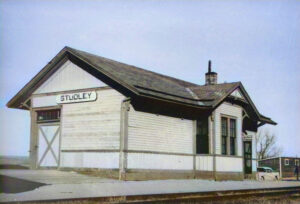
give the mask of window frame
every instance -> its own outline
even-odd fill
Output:
[[[59,122],[61,117],[61,109],[59,108],[56,108],[52,109],[48,109],[36,110],[36,122],[39,123],[46,123]],[[41,112],[51,112],[49,113],[53,112],[53,113],[57,112],[56,115],[58,117],[56,117],[52,119],[39,119],[39,117]]]
[[[221,140],[221,155],[236,156],[237,154],[237,139],[238,131],[237,127],[238,119],[237,117],[223,114],[221,114],[220,119],[221,123],[220,127],[221,131]],[[226,121],[227,126],[226,141],[226,152],[224,155],[223,148],[224,148],[223,141],[223,132],[222,119],[225,118],[227,122]],[[234,147],[233,154],[230,153],[232,153],[231,146],[231,140],[232,136],[231,131],[232,129],[230,125],[231,125],[231,120],[233,120],[235,121],[235,125],[234,130],[235,134],[233,134],[234,142]]]
[[[210,154],[210,142],[209,123],[209,117],[205,117],[200,119],[200,118],[196,120],[196,150],[196,154]],[[204,136],[207,136],[207,152],[202,152],[201,147],[201,146],[202,145],[198,146],[198,138],[201,144],[201,136],[205,135],[203,133],[202,131],[205,129],[199,129],[201,123],[203,125],[203,122],[204,122],[206,126],[205,126],[207,134],[207,135]],[[202,125],[202,128],[204,127]],[[200,133],[202,134],[197,134]]]
[[[285,166],[289,166],[289,159],[284,159],[284,162]]]

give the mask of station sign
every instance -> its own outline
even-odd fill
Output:
[[[91,92],[87,92],[69,93],[57,95],[56,100],[56,101],[58,104],[71,103],[85,102],[94,101],[97,99],[97,93],[94,91],[89,91]]]

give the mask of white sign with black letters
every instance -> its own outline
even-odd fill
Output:
[[[92,92],[83,92],[67,94],[61,94],[56,97],[56,101],[58,104],[69,103],[75,103],[82,102],[95,101],[97,98],[97,93],[94,91],[90,91]]]

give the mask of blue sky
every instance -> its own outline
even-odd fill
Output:
[[[25,111],[9,109],[5,107],[6,102],[17,93],[22,87],[66,45],[106,57],[199,84],[204,84],[204,74],[207,69],[207,60],[212,59],[213,70],[219,73],[219,82],[241,81],[261,113],[271,117],[277,122],[278,126],[263,126],[278,136],[278,145],[283,147],[285,156],[300,156],[300,51],[300,1],[252,1],[175,1],[76,1],[72,0],[64,1],[34,1],[0,0],[0,150],[0,154],[11,155],[27,155],[29,148],[29,136],[30,128],[29,113]]]

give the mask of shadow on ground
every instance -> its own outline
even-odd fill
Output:
[[[27,166],[16,164],[0,164],[0,169],[29,169]]]
[[[29,181],[12,177],[1,175],[0,176],[0,193],[18,193],[23,192],[30,191],[42,186],[47,185],[47,184]]]

